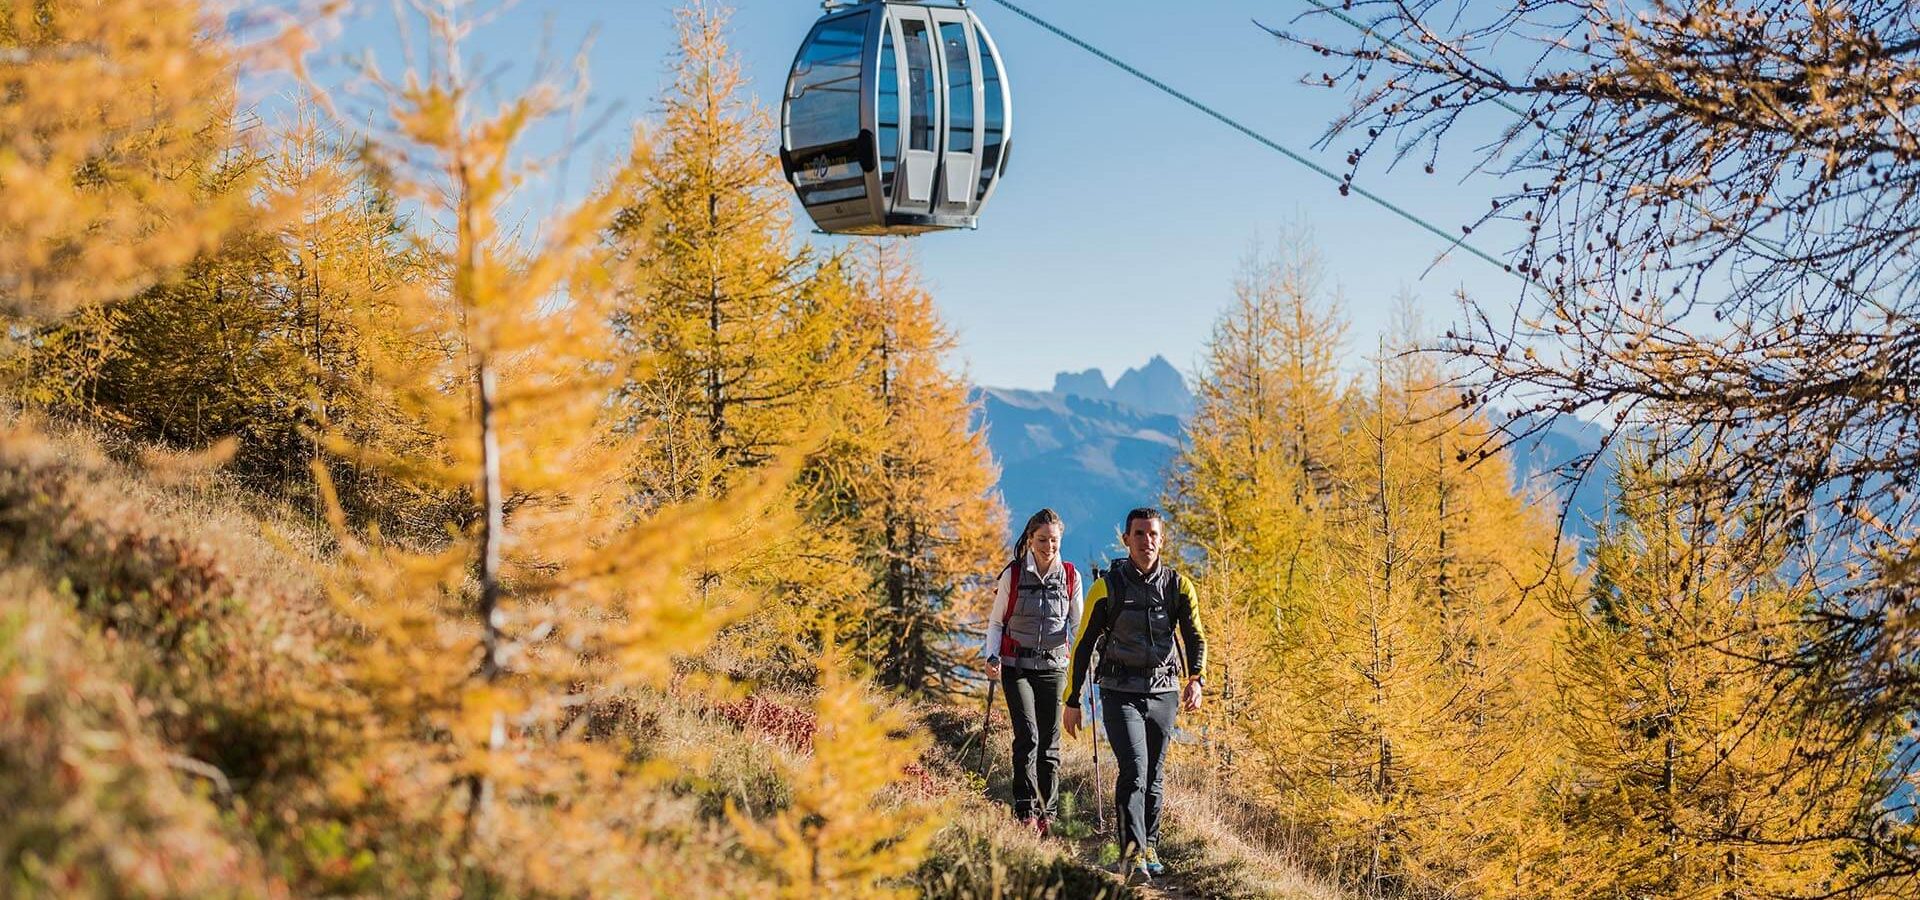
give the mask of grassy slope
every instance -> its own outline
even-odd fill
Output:
[[[0,894],[12,896],[175,896],[398,895],[447,887],[445,852],[412,839],[418,812],[361,792],[342,791],[330,773],[368,764],[354,729],[356,698],[347,694],[335,649],[350,638],[307,574],[325,555],[316,529],[187,466],[126,465],[91,436],[0,422],[0,798]],[[780,809],[786,802],[784,774],[802,751],[763,721],[675,696],[636,696],[617,713],[624,733],[649,736],[647,752],[676,761],[679,773],[625,826],[646,830],[649,859],[634,859],[635,894],[650,894],[669,884],[678,896],[769,894],[769,881],[738,849],[721,813],[729,799],[752,814]],[[955,897],[1125,896],[1117,882],[1096,867],[1102,840],[1090,831],[1091,754],[1084,744],[1069,749],[1066,776],[1081,815],[1078,840],[1039,841],[1018,831],[971,773],[954,758],[976,727],[952,709],[923,709],[920,720],[940,739],[915,790],[946,796],[953,818],[911,885],[926,896]],[[1204,795],[1176,786],[1167,855],[1185,871],[1144,895],[1331,897],[1284,858],[1239,840],[1250,824],[1221,816]],[[772,708],[805,709],[805,697],[769,697]],[[995,753],[1006,753],[1003,719]]]

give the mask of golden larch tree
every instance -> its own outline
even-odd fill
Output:
[[[841,266],[793,246],[788,193],[773,161],[774,132],[769,115],[751,99],[726,37],[727,12],[696,2],[677,12],[678,42],[660,125],[643,131],[630,162],[636,178],[612,194],[620,207],[605,237],[623,288],[614,314],[623,382],[617,403],[623,431],[637,436],[630,459],[631,480],[639,508],[714,495],[783,453],[815,440],[839,417],[857,365],[873,341],[854,326],[852,286]],[[811,667],[820,631],[805,624],[816,612],[840,608],[866,584],[844,532],[811,521],[774,542],[755,546],[730,562],[703,567],[695,579],[703,602],[721,608],[743,598],[773,596],[782,601],[729,636],[750,658],[790,660]],[[797,510],[815,502],[799,487],[787,502]]]
[[[330,582],[338,605],[365,633],[355,652],[353,686],[366,698],[365,729],[379,751],[371,763],[333,774],[335,792],[400,807],[417,821],[421,844],[444,879],[415,889],[557,894],[649,893],[627,864],[650,835],[635,822],[659,776],[618,739],[586,728],[587,712],[633,688],[667,686],[677,659],[700,651],[724,619],[686,598],[694,564],[727,557],[717,537],[751,545],[784,523],[775,501],[792,466],[778,461],[725,496],[658,507],[639,517],[630,513],[629,448],[605,422],[619,379],[609,366],[613,304],[600,243],[631,170],[613,173],[609,187],[524,235],[510,228],[512,193],[538,172],[517,150],[528,129],[564,107],[567,95],[543,83],[482,110],[479,86],[463,71],[461,48],[480,12],[460,4],[416,10],[427,21],[429,68],[392,80],[370,71],[369,80],[383,89],[366,152],[388,192],[419,211],[412,247],[432,277],[401,283],[394,311],[422,342],[445,351],[407,365],[384,359],[378,374],[410,418],[436,437],[430,453],[398,453],[332,436],[337,450],[379,463],[388,474],[458,498],[438,543],[423,547],[350,531],[337,513],[344,558]]]
[[[55,320],[86,304],[129,296],[212,247],[251,210],[245,190],[208,195],[198,181],[207,158],[225,150],[233,138],[235,52],[213,12],[191,0],[8,0],[0,3],[0,316],[42,322]]]
[[[1828,708],[1793,703],[1792,681],[1776,664],[1811,637],[1811,579],[1776,547],[1769,557],[1754,560],[1719,539],[1731,510],[1706,492],[1689,496],[1669,488],[1644,447],[1629,451],[1621,472],[1615,511],[1596,539],[1590,588],[1569,598],[1560,679],[1572,768],[1566,810],[1573,839],[1563,868],[1588,896],[1703,896],[1737,898],[1826,895],[1837,890],[1870,897],[1875,851],[1850,838],[1881,818],[1894,786],[1878,776],[1902,730],[1896,721],[1837,741],[1852,730]]]
[[[835,431],[809,465],[805,480],[814,488],[809,517],[844,535],[862,566],[862,584],[839,605],[835,627],[874,667],[881,683],[915,692],[953,689],[972,649],[960,635],[972,611],[986,606],[981,586],[994,574],[1004,541],[1004,512],[994,493],[996,473],[964,381],[945,368],[953,343],[904,248],[892,243],[868,242],[854,253],[850,286],[856,307],[855,333],[868,347],[851,391],[843,395]]]
[[[725,38],[727,13],[698,2],[677,12],[679,43],[673,59],[674,80],[663,98],[663,122],[644,136],[632,159],[640,177],[617,197],[623,205],[607,238],[638,280],[616,311],[628,367],[623,403],[633,429],[649,431],[636,481],[649,503],[705,496],[727,483],[727,472],[762,465],[807,430],[823,389],[845,378],[851,361],[837,340],[848,322],[843,293],[832,277],[815,280],[811,252],[793,250],[787,192],[771,156],[773,128],[766,111],[753,102]]]
[[[1383,346],[1370,382],[1350,389],[1342,403],[1339,451],[1330,473],[1333,491],[1323,515],[1324,544],[1299,606],[1277,634],[1265,713],[1251,737],[1283,804],[1305,822],[1316,824],[1368,890],[1431,890],[1487,896],[1544,896],[1553,888],[1528,865],[1540,826],[1529,818],[1554,753],[1528,741],[1547,722],[1541,696],[1547,636],[1537,600],[1530,606],[1523,588],[1550,576],[1551,530],[1525,513],[1503,460],[1481,460],[1474,469],[1436,454],[1435,444],[1460,430],[1485,430],[1485,424],[1441,415],[1433,393],[1440,382],[1423,362]]]
[[[1297,605],[1324,548],[1319,509],[1338,441],[1339,361],[1345,324],[1307,235],[1295,232],[1270,251],[1256,248],[1245,260],[1233,286],[1234,304],[1216,321],[1196,387],[1196,408],[1183,449],[1172,467],[1165,500],[1177,534],[1176,553],[1222,606],[1209,625],[1209,657],[1217,660],[1217,700],[1200,713],[1208,725],[1230,725],[1207,733],[1223,764],[1233,766],[1249,717],[1259,714],[1268,676],[1281,665],[1269,653]]]
[[[127,299],[90,309],[37,333],[19,367],[21,396],[57,411],[122,428],[143,438],[196,449],[229,437],[239,440],[230,469],[261,492],[286,496],[318,511],[309,466],[324,457],[356,518],[374,516],[396,526],[433,509],[434,498],[417,495],[327,454],[319,435],[328,428],[353,433],[355,443],[400,449],[420,436],[383,395],[372,368],[381,357],[404,363],[429,351],[395,326],[395,294],[403,281],[421,277],[392,202],[358,170],[351,147],[323,133],[311,109],[295,111],[263,156],[237,155],[200,179],[211,198],[256,184],[275,206],[273,218],[230,232],[221,247],[186,264],[177,276]]]

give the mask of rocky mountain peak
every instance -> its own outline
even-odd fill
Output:
[[[1156,354],[1142,367],[1129,369],[1114,382],[1110,394],[1111,400],[1153,413],[1185,417],[1193,412],[1194,398],[1178,370],[1162,356]]]
[[[1053,393],[1063,396],[1076,396],[1098,400],[1111,400],[1111,389],[1101,369],[1091,368],[1081,372],[1058,372],[1055,377]]]

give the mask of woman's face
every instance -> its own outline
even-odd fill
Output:
[[[1029,548],[1033,554],[1038,568],[1047,568],[1058,555],[1062,537],[1062,527],[1057,524],[1039,526],[1030,535]]]

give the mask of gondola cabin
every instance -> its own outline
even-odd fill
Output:
[[[1011,97],[997,49],[977,17],[967,7],[866,0],[829,10],[816,23],[795,57],[781,105],[781,165],[812,220],[823,232],[902,235],[973,226],[1006,166],[1012,123]]]

